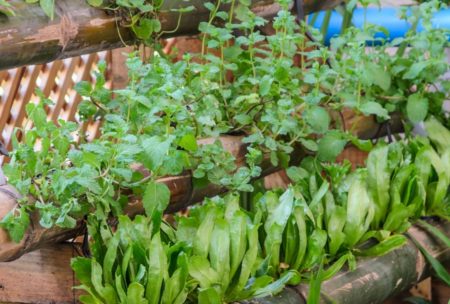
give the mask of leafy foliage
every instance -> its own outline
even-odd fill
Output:
[[[312,291],[310,301],[317,301],[320,282],[331,277],[347,263],[354,269],[356,255],[369,256],[382,255],[404,244],[406,239],[401,234],[421,216],[450,217],[448,189],[450,182],[449,117],[442,109],[449,83],[441,77],[450,69],[443,55],[448,43],[445,30],[430,28],[430,14],[440,7],[436,2],[426,3],[405,17],[414,23],[422,16],[426,32],[416,33],[414,27],[404,39],[366,49],[366,41],[375,41],[376,28],[366,25],[362,31],[351,28],[328,49],[306,38],[307,25],[296,22],[289,10],[289,1],[279,1],[282,8],[273,22],[274,35],[265,35],[258,29],[267,23],[249,9],[247,1],[224,0],[204,5],[210,12],[210,20],[200,24],[202,51],[198,54],[186,54],[180,62],[156,51],[147,63],[132,53],[127,61],[130,81],[128,87],[113,92],[105,88],[105,65],[100,63],[96,84],[81,82],[75,87],[83,98],[77,116],[84,121],[102,120],[101,135],[88,143],[87,134],[74,123],[47,121],[45,109],[51,102],[41,95],[40,104],[28,104],[26,110],[32,126],[15,132],[11,162],[3,167],[9,181],[25,198],[0,223],[18,243],[28,228],[32,212],[40,213],[40,226],[72,228],[83,218],[88,217],[92,258],[76,258],[72,265],[86,294],[81,300],[86,303],[222,303],[275,294],[287,285],[309,280]],[[211,183],[230,190],[227,196],[207,199],[203,205],[190,209],[188,217],[178,217],[173,227],[163,221],[162,216],[171,199],[168,187],[157,178],[191,172],[194,186],[200,188]],[[400,113],[406,130],[405,140],[391,144],[380,143],[373,148],[371,142],[358,139],[352,133],[354,126],[346,130],[338,118],[341,111],[350,110],[360,116],[371,115],[388,125],[391,113]],[[125,23],[147,44],[162,32],[155,15],[162,6],[162,1],[90,1],[91,5],[126,13]],[[287,169],[292,183],[287,190],[259,191],[252,180],[261,176],[263,161],[286,168],[295,149],[317,157],[306,157],[299,166]],[[337,165],[333,162],[349,142],[370,152],[366,167],[350,172],[350,164]],[[222,135],[238,135],[246,145],[245,165],[239,165],[220,140]],[[146,215],[131,220],[123,214],[131,194],[141,198]],[[416,123],[423,123],[429,136],[413,138],[409,131]],[[52,11],[53,1],[39,1],[48,15]],[[107,224],[111,216],[120,218],[115,232]],[[248,209],[239,205],[239,192],[248,199]],[[219,11],[220,4],[230,4],[230,12]],[[387,53],[387,47],[399,46],[395,55]],[[17,142],[18,132],[24,133],[22,143]]]
[[[91,303],[91,296],[101,303],[126,303],[125,296],[137,289],[142,303],[179,303],[179,298],[191,303],[225,303],[271,295],[278,292],[287,284],[297,284],[301,278],[311,281],[311,289],[320,289],[320,282],[329,279],[348,263],[351,270],[355,265],[355,256],[379,256],[404,245],[406,240],[402,233],[421,216],[435,215],[448,206],[446,200],[441,200],[438,207],[426,204],[436,196],[435,184],[440,180],[433,167],[426,177],[419,162],[425,162],[421,151],[431,151],[441,158],[450,151],[447,146],[443,156],[434,149],[440,142],[419,137],[408,144],[396,143],[389,145],[381,144],[369,154],[369,161],[380,161],[382,149],[398,150],[395,170],[389,173],[385,181],[391,194],[386,205],[380,204],[380,198],[371,195],[380,185],[370,178],[369,168],[360,168],[351,173],[349,164],[337,165],[323,164],[312,158],[305,159],[300,167],[290,167],[288,173],[293,182],[286,191],[279,190],[252,194],[253,208],[250,212],[240,207],[238,193],[230,193],[223,197],[214,197],[191,209],[188,216],[178,216],[173,229],[163,222],[160,232],[150,219],[138,216],[134,222],[122,216],[117,231],[113,234],[101,226],[93,231],[94,242],[92,248],[95,256],[91,259],[77,258],[73,263],[73,267],[82,284],[82,288],[89,292],[89,298],[83,298],[84,303]],[[449,278],[437,261],[431,257],[434,266],[443,278]],[[384,207],[382,220],[378,220],[377,211]],[[414,177],[405,180],[405,172]],[[376,170],[383,172],[385,168],[378,166]],[[449,240],[437,230],[443,240]],[[171,285],[175,277],[179,284]],[[173,295],[168,301],[167,294]],[[446,178],[447,189],[450,183]],[[116,278],[111,278],[111,272]]]

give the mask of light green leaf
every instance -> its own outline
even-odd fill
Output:
[[[259,92],[260,96],[266,96],[270,91],[273,80],[273,78],[268,75],[265,75],[261,80],[259,87]]]
[[[87,0],[88,4],[94,7],[99,7],[103,4],[103,0]]]
[[[377,102],[368,101],[370,102],[368,102],[363,103],[360,107],[360,111],[367,115],[371,115],[372,114],[384,119],[389,119],[389,115],[387,110],[386,109],[382,107],[382,105]]]
[[[155,212],[162,214],[167,207],[170,201],[170,191],[166,184],[150,181],[147,185],[142,201],[143,201],[144,208],[146,212],[147,216],[152,217],[154,216]]]
[[[197,151],[198,147],[197,142],[195,136],[191,133],[186,133],[181,139],[178,145],[188,151],[193,152]]]
[[[420,94],[416,93],[409,96],[408,99],[406,109],[407,115],[411,122],[416,123],[423,121],[426,117],[428,113],[428,100]]]
[[[347,143],[347,140],[343,138],[343,136],[337,132],[328,132],[319,140],[318,149],[318,158],[322,161],[334,161],[338,155],[342,152],[344,148]]]
[[[52,20],[53,20],[54,16],[54,12],[55,8],[54,1],[56,0],[40,0],[40,5],[43,10],[48,17]]]
[[[323,134],[324,133],[328,130],[330,122],[330,117],[327,111],[327,110],[322,107],[316,106],[312,106],[312,107],[304,112],[304,116],[305,120],[310,127],[311,127],[313,131],[319,134]]]
[[[362,251],[358,251],[357,254],[363,256],[381,256],[385,254],[406,244],[407,242],[407,238],[403,235],[394,235],[390,237],[389,237],[381,242],[369,248]]]
[[[132,282],[128,287],[127,296],[127,301],[128,303],[141,304],[148,304],[148,302],[144,297],[144,291],[145,293],[144,287],[140,284],[136,282]]]

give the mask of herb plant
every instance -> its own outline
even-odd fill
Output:
[[[307,38],[308,26],[296,21],[289,11],[289,1],[280,0],[281,10],[273,21],[274,35],[265,35],[258,30],[268,22],[249,10],[248,1],[225,0],[204,5],[210,10],[210,20],[200,24],[201,53],[187,54],[176,63],[168,55],[156,52],[146,63],[132,53],[127,61],[130,82],[125,89],[113,91],[105,89],[105,65],[100,63],[96,84],[81,82],[75,87],[82,98],[77,117],[83,121],[102,120],[101,135],[92,141],[76,123],[47,121],[45,107],[51,102],[41,94],[41,103],[27,105],[28,125],[14,135],[11,161],[3,167],[9,181],[23,196],[17,207],[1,220],[0,226],[9,231],[12,239],[18,243],[29,227],[31,213],[38,213],[41,227],[73,228],[86,217],[91,238],[92,257],[74,259],[72,266],[86,294],[80,299],[85,303],[222,303],[276,294],[287,284],[311,282],[311,304],[317,299],[320,282],[330,278],[347,263],[353,269],[357,255],[377,256],[403,245],[407,239],[402,235],[421,215],[449,218],[450,138],[448,115],[442,108],[448,83],[442,76],[450,69],[442,54],[447,44],[447,32],[428,27],[430,13],[441,7],[434,2],[424,4],[408,17],[414,22],[423,16],[426,32],[416,33],[414,27],[405,39],[366,49],[366,40],[374,40],[375,28],[367,24],[362,31],[351,28],[342,36],[335,39],[330,50]],[[169,188],[157,179],[190,172],[195,187],[215,184],[230,191],[228,195],[205,200],[204,204],[190,209],[186,216],[177,216],[174,226],[163,221],[163,214],[171,200]],[[373,114],[381,123],[388,124],[392,113],[400,113],[406,133],[403,140],[389,144],[358,139],[353,133],[356,124],[345,128],[340,113],[352,110],[360,118]],[[160,27],[154,17],[162,2],[129,1],[114,2],[90,1],[91,5],[127,11],[132,16],[125,20],[141,40],[154,39]],[[293,183],[286,190],[260,191],[252,181],[261,176],[263,161],[282,168],[288,168],[294,151],[307,155],[300,164],[286,170]],[[349,164],[335,165],[334,160],[349,142],[363,150],[370,150],[366,167],[351,172]],[[246,144],[245,164],[238,166],[232,154],[224,148],[220,139],[223,135],[238,136]],[[124,214],[131,195],[141,198],[145,215],[131,220]],[[418,122],[423,124],[427,137],[414,137],[411,130]],[[120,219],[116,230],[107,225],[113,217]],[[238,201],[245,196],[250,203],[244,209]],[[228,13],[219,10],[220,4],[230,4]],[[393,56],[386,51],[390,46],[399,46]]]

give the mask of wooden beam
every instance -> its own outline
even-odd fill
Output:
[[[16,16],[10,16],[0,15],[0,70],[26,65],[46,63],[55,60],[124,46],[124,43],[133,43],[133,36],[128,28],[118,28],[120,18],[101,9],[94,8],[88,5],[85,0],[55,0],[55,16],[53,20],[49,19],[38,5],[27,4],[22,0],[12,0],[8,2],[14,7]],[[199,23],[209,18],[209,12],[204,6],[204,0],[179,1],[175,0],[165,0],[159,16],[163,30],[171,32],[170,36],[180,36],[196,33]],[[279,9],[279,5],[273,0],[253,0],[252,8],[257,15],[266,18],[274,17]],[[331,0],[325,1],[305,0],[304,5],[306,13],[334,5],[342,1]],[[179,14],[170,10],[178,7],[192,5],[197,9],[191,12],[183,14],[179,26],[177,27]],[[171,31],[178,28],[175,32]]]

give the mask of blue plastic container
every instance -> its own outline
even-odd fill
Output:
[[[374,24],[384,27],[389,31],[389,36],[387,37],[381,32],[376,34],[376,38],[383,38],[390,40],[404,36],[411,26],[408,22],[399,18],[399,8],[385,7],[383,8],[367,8],[365,18],[364,8],[356,8],[353,14],[352,24],[357,27],[362,28],[364,24],[364,17],[367,23]],[[329,24],[328,31],[325,38],[325,42],[328,46],[331,38],[340,34],[342,25],[343,18],[342,15],[337,12],[333,11],[331,17]],[[438,12],[433,16],[432,23],[434,27],[450,29],[450,9],[446,9]],[[322,24],[325,16],[325,12],[320,12],[317,18],[312,26],[320,30]],[[418,26],[418,31],[424,30],[420,23]]]

